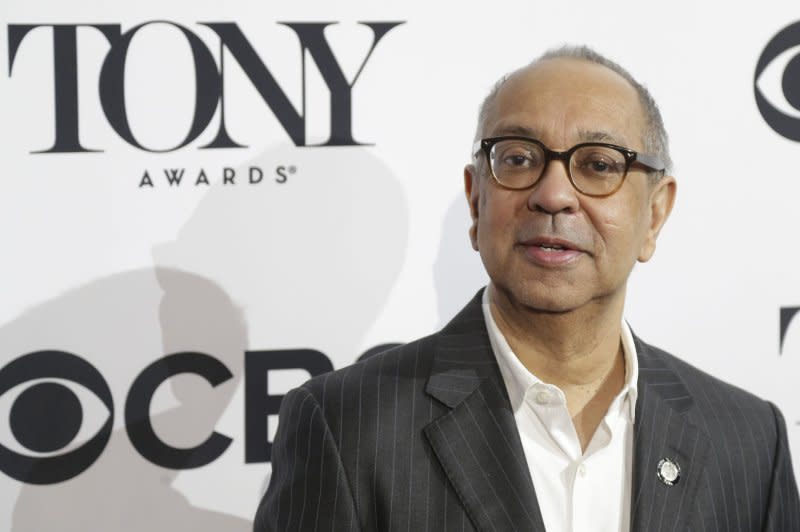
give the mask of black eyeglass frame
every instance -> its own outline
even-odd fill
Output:
[[[641,153],[619,145],[599,142],[586,142],[577,144],[564,151],[552,150],[536,139],[528,137],[511,135],[485,138],[475,142],[473,146],[473,157],[477,157],[480,152],[484,153],[492,176],[497,184],[504,188],[512,190],[523,190],[533,187],[539,180],[546,170],[548,164],[554,159],[563,161],[567,170],[567,174],[571,184],[579,193],[592,197],[608,197],[618,191],[622,186],[632,164],[636,161],[653,172],[665,172],[665,165],[658,157]],[[625,169],[619,183],[612,191],[601,194],[586,193],[574,181],[569,163],[573,153],[579,149],[588,146],[595,146],[613,149],[621,153],[625,159]],[[501,182],[495,174],[491,161],[491,151],[495,144],[506,140],[515,140],[533,143],[541,148],[545,157],[542,173],[534,182],[523,187],[511,187]]]

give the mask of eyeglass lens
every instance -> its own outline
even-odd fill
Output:
[[[624,178],[627,168],[625,156],[616,149],[600,145],[586,145],[573,150],[569,159],[568,169],[575,187],[581,192],[598,195],[606,194],[614,191]],[[544,173],[548,160],[547,154],[539,144],[518,140],[503,140],[494,144],[490,153],[491,166],[495,177],[502,185],[511,188],[526,188],[532,186]]]

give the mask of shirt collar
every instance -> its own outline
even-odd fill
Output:
[[[489,300],[489,291],[488,286],[484,291],[482,298],[482,306],[484,318],[493,352],[497,360],[501,375],[505,383],[513,410],[517,411],[524,401],[526,392],[532,387],[538,384],[543,384],[541,380],[527,369],[513,352],[504,336],[498,327],[492,315]],[[637,384],[638,380],[638,359],[632,333],[627,323],[622,319],[621,328],[621,341],[625,363],[625,381],[622,389],[608,409],[626,408],[631,424],[635,419],[635,407],[638,394]]]

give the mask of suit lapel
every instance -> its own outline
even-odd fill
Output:
[[[665,362],[655,349],[634,337],[639,363],[638,397],[635,416],[631,522],[631,531],[686,530],[696,493],[703,474],[706,458],[710,449],[708,440],[696,427],[689,422],[684,414],[692,405],[692,399],[680,378]],[[680,476],[677,482],[670,486],[658,477],[659,464],[665,459],[677,464],[680,469]]]
[[[434,361],[426,392],[452,409],[434,421],[425,428],[426,436],[475,528],[480,531],[497,530],[544,531],[543,523],[513,414],[486,332],[479,293],[439,335]]]

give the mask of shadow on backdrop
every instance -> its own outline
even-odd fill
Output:
[[[327,148],[297,148],[293,146],[277,146],[236,169],[235,185],[219,185],[201,201],[197,212],[225,214],[221,216],[193,216],[173,241],[159,245],[152,251],[157,266],[193,271],[219,282],[233,299],[241,304],[249,324],[250,346],[254,349],[278,347],[307,347],[322,351],[339,367],[354,362],[364,337],[383,308],[403,264],[407,246],[408,210],[403,188],[383,162],[374,156],[369,147]],[[249,184],[250,168],[258,168],[263,177],[258,184]],[[284,167],[285,183],[276,171],[277,166]]]
[[[468,302],[478,289],[488,283],[488,277],[481,262],[479,254],[472,248],[468,232],[471,222],[467,203],[463,195],[459,195],[449,206],[445,215],[438,252],[434,265],[434,284],[436,289],[439,323],[440,328],[447,324],[464,305]]]
[[[369,147],[325,148],[297,148],[291,145],[277,145],[236,168],[233,185],[215,185],[213,194],[206,194],[196,212],[219,214],[215,216],[193,216],[180,230],[175,240],[156,246],[152,252],[157,266],[191,270],[219,282],[230,296],[242,306],[248,323],[249,345],[252,350],[309,348],[323,352],[336,368],[353,363],[363,348],[363,340],[385,305],[403,265],[407,247],[408,210],[404,189],[396,177]],[[249,471],[258,471],[258,484],[245,488],[253,479],[241,475],[242,491],[262,494],[269,480],[269,468],[256,464]]]
[[[78,354],[98,368],[113,392],[117,428],[99,459],[78,477],[50,486],[21,485],[13,516],[13,531],[57,530],[66,532],[104,530],[130,532],[143,530],[244,531],[253,527],[242,511],[220,511],[249,496],[256,500],[266,481],[267,464],[244,464],[242,454],[232,455],[243,434],[226,432],[235,442],[217,462],[196,470],[179,471],[157,466],[139,456],[121,427],[126,395],[135,376],[162,355],[183,351],[204,352],[220,360],[233,374],[233,378],[213,389],[199,377],[180,376],[170,380],[171,404],[151,414],[157,435],[176,447],[196,445],[211,434],[241,381],[244,350],[310,348],[324,352],[338,368],[354,361],[366,333],[386,302],[403,264],[407,243],[408,211],[402,187],[389,170],[367,148],[313,149],[284,146],[271,149],[254,160],[236,167],[235,186],[213,181],[198,206],[173,241],[153,247],[154,268],[121,273],[89,283],[30,310],[0,329],[0,349],[15,356],[42,349],[57,349]],[[193,490],[192,483],[201,491],[214,490],[215,511],[192,505],[186,494]],[[257,183],[249,183],[254,166],[264,175]],[[214,476],[229,463],[236,468],[233,474]],[[285,180],[276,173],[277,166],[284,166]],[[145,193],[182,193],[155,189]]]
[[[145,366],[163,355],[178,351],[195,350],[213,355],[233,372],[233,378],[213,389],[199,379],[170,379],[171,405],[151,417],[154,428],[163,440],[177,447],[189,447],[205,439],[228,404],[242,371],[242,355],[246,345],[246,327],[239,310],[220,287],[208,279],[182,271],[162,269],[122,272],[80,287],[29,311],[0,329],[0,346],[21,354],[30,350],[31,338],[41,347],[69,351],[90,361],[102,374],[113,391],[117,424],[123,423],[122,415],[125,396],[132,380]],[[24,485],[18,497],[13,516],[12,531],[56,530],[68,532],[110,530],[129,532],[144,530],[245,531],[251,526],[247,520],[194,507],[170,485],[178,471],[160,467],[146,460],[135,451],[123,427],[118,427],[113,433],[101,456],[83,473],[62,483],[41,486]]]

